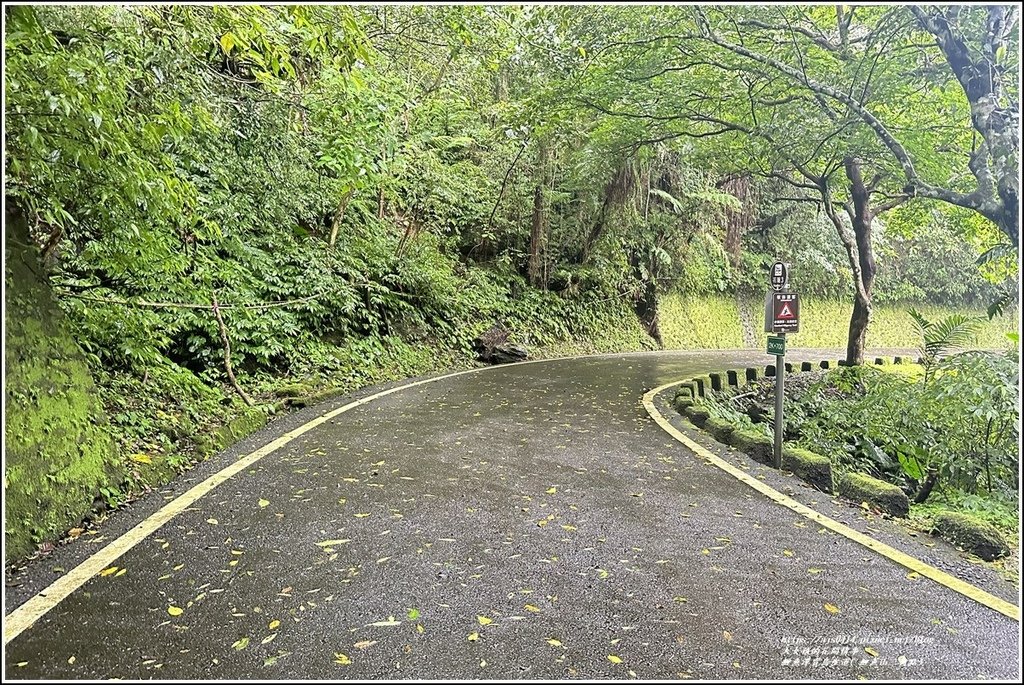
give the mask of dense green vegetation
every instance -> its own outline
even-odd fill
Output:
[[[995,10],[975,6],[948,18],[904,8],[761,8],[506,6],[249,6],[5,7],[5,207],[26,222],[50,289],[84,355],[119,443],[119,462],[102,490],[113,503],[202,456],[189,438],[257,406],[268,412],[290,388],[352,387],[472,363],[472,338],[499,321],[536,355],[633,349],[758,346],[765,268],[778,257],[792,262],[793,288],[810,297],[798,346],[846,346],[853,360],[869,345],[906,345],[908,301],[935,317],[960,308],[1006,310],[974,343],[999,348],[1015,328],[1017,259],[1016,186],[1020,134],[1005,121],[1019,100],[1017,24]],[[984,67],[996,76],[981,84],[970,75]]]
[[[929,367],[916,364],[842,367],[833,370],[800,373],[787,383],[785,440],[831,459],[836,474],[866,474],[902,487],[913,505],[913,515],[928,523],[946,510],[965,511],[992,523],[1015,539],[1019,529],[1019,357],[1016,351],[1005,353],[970,351],[938,358]],[[758,389],[740,388],[710,394],[705,403],[710,415],[770,436],[772,414],[771,382]]]

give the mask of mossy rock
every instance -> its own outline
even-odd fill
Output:
[[[677,395],[674,401],[674,406],[677,412],[681,414],[685,412],[686,408],[695,405],[692,397],[684,395]]]
[[[907,517],[909,513],[909,500],[906,494],[898,486],[885,482],[862,473],[849,473],[838,482],[838,491],[840,495],[857,502],[866,502],[891,515],[899,517]]]
[[[710,381],[711,389],[717,391],[721,391],[723,387],[722,374],[718,373],[712,373],[708,375]]]
[[[297,398],[306,395],[309,391],[309,387],[305,385],[296,383],[292,383],[281,386],[275,390],[275,395],[280,398]]]
[[[699,427],[703,427],[705,423],[710,417],[709,412],[695,405],[686,408],[684,412],[691,422]]]
[[[712,384],[710,376],[706,375],[698,376],[693,379],[697,389],[697,394],[701,397],[706,397],[712,388]]]
[[[758,378],[759,373],[757,368],[748,367],[744,369],[744,374],[747,384],[755,382]]]
[[[703,426],[704,430],[708,432],[717,440],[723,443],[727,443],[730,434],[735,430],[735,426],[727,421],[716,417],[710,417],[705,422]]]
[[[987,561],[991,561],[1008,554],[1010,550],[999,531],[993,526],[977,518],[967,514],[952,512],[945,512],[938,515],[935,521],[933,531],[941,537],[966,551]]]
[[[744,380],[739,371],[737,370],[727,370],[727,382],[729,386],[735,387],[739,387]]]
[[[692,384],[686,383],[682,383],[677,389],[674,398],[686,397],[692,399],[694,396],[694,389]]]
[[[209,432],[197,441],[197,452],[206,457],[226,449],[242,439],[262,428],[268,422],[267,414],[260,407],[253,407],[223,426]]]
[[[774,451],[773,441],[766,435],[747,429],[737,428],[732,431],[728,438],[728,443],[749,456],[757,462],[769,465],[773,463]]]
[[[782,468],[791,471],[797,476],[821,491],[831,493],[833,489],[832,463],[828,458],[805,449],[794,447],[784,447],[782,455]]]

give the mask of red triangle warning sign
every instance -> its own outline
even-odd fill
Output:
[[[776,318],[781,319],[791,319],[796,318],[791,308],[789,303],[784,303],[781,309],[778,313]]]

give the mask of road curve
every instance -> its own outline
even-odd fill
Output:
[[[115,561],[116,571],[94,577],[6,645],[5,677],[40,679],[274,679],[739,678],[1014,678],[1019,675],[1018,623],[936,583],[909,578],[906,569],[804,520],[700,459],[661,430],[640,406],[643,392],[672,379],[769,359],[754,352],[664,353],[583,358],[508,366],[441,379],[369,401],[310,430],[223,483]],[[779,473],[762,476],[820,507],[843,508]],[[902,534],[894,525],[861,517],[857,522],[892,541]],[[25,587],[39,586],[50,569],[34,564]],[[925,546],[906,537],[894,544]]]

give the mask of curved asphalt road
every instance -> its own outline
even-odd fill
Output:
[[[94,578],[6,646],[7,678],[337,679],[673,678],[1014,678],[1019,675],[1019,623],[930,581],[907,579],[907,570],[801,518],[696,457],[655,425],[639,403],[646,389],[699,372],[768,359],[754,352],[636,354],[507,366],[421,385],[365,404],[318,427],[226,482],[115,562],[128,573]],[[884,521],[865,517],[781,474],[770,473],[772,485],[852,519],[893,543],[928,552],[952,568],[971,567],[948,550],[927,548]],[[38,587],[50,570],[37,565],[26,573]],[[998,586],[982,569],[979,579]]]

